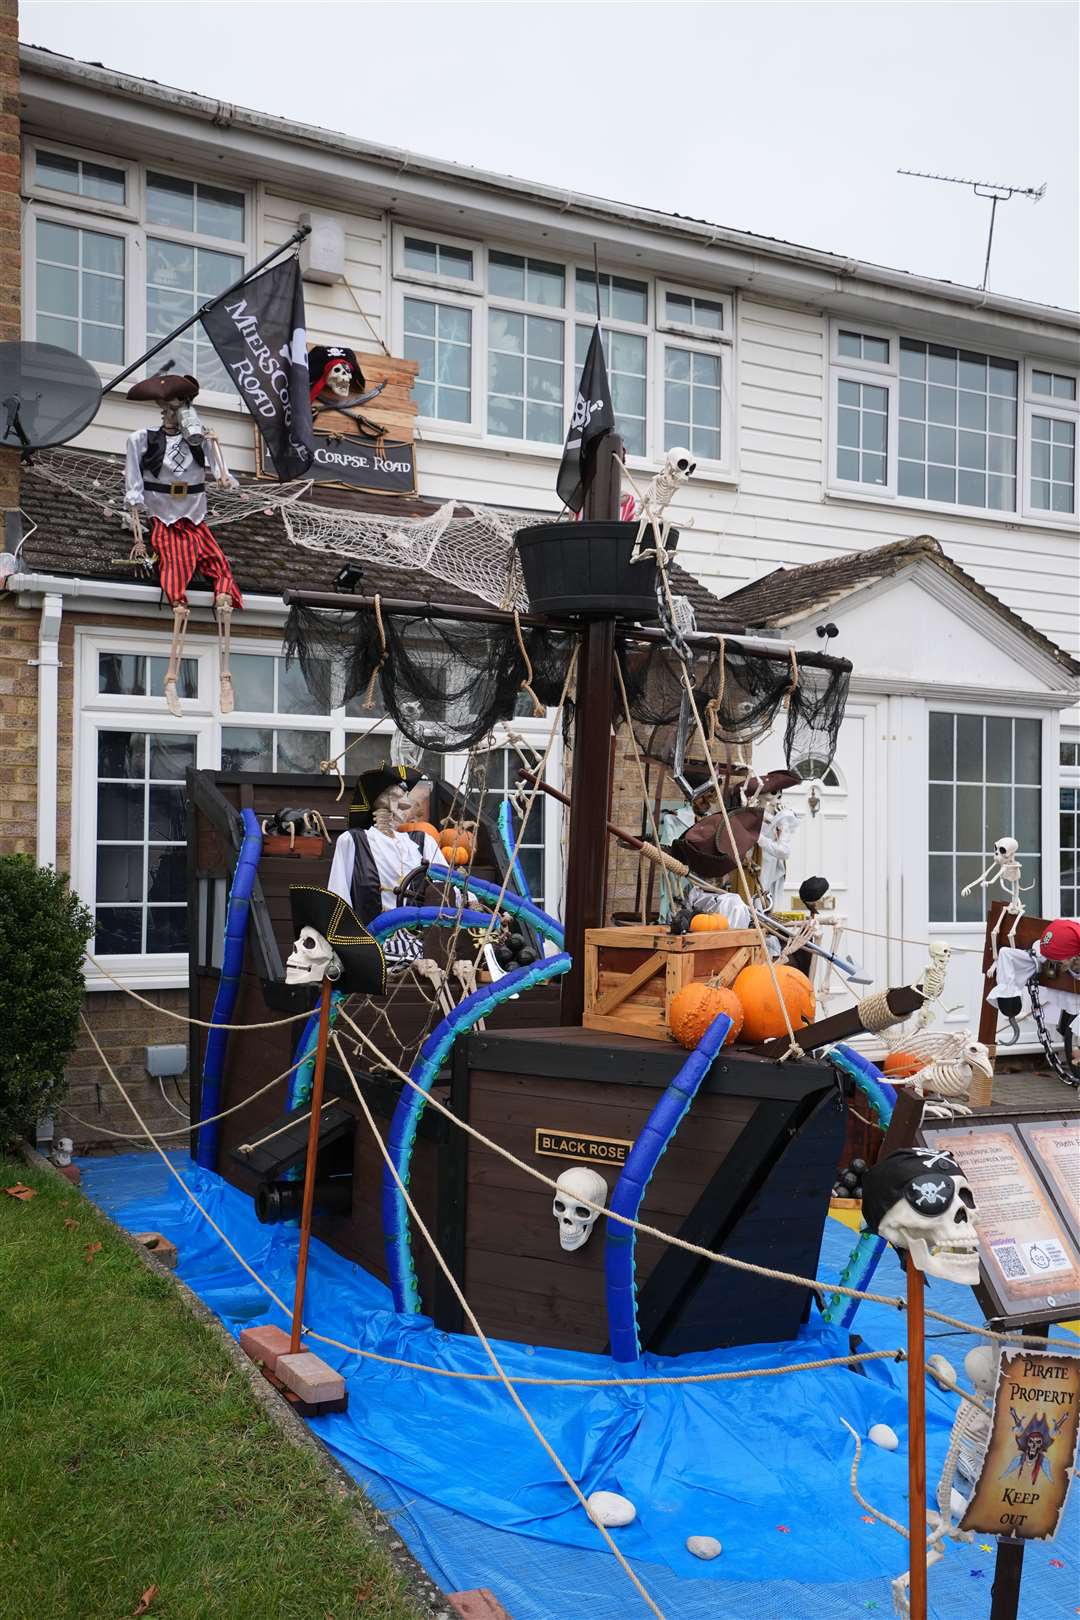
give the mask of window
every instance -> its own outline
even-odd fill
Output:
[[[1009,356],[965,349],[914,337],[833,323],[832,337],[831,438],[829,481],[834,493],[859,493],[980,513],[1017,514],[1060,525],[1077,512],[1077,424],[1080,419],[1078,375]]]
[[[622,436],[627,454],[642,455],[646,454],[647,432],[646,402],[647,396],[647,337],[603,326],[602,341],[614,411],[616,431]],[[575,389],[579,383],[593,329],[589,326],[578,325],[575,329]]]
[[[98,657],[98,693],[112,696],[146,696],[160,698],[164,696],[164,679],[168,664],[168,657],[128,653],[102,651]],[[191,701],[198,700],[198,660],[182,657],[177,684],[179,697]]]
[[[1011,511],[1016,508],[1016,447],[1018,367],[1015,361],[994,360],[985,354],[900,339],[899,430],[899,495],[965,506]]]
[[[246,192],[137,165],[105,161],[86,154],[30,144],[26,148],[25,175],[31,198],[27,213],[25,305],[28,331],[40,340],[75,350],[99,365],[116,366],[147,348],[242,276],[246,266],[250,213]],[[153,360],[152,367],[172,362],[179,371],[198,375],[204,394],[217,394],[239,406],[236,392],[199,325],[193,326]]]
[[[39,217],[35,232],[36,339],[75,351],[88,360],[122,366],[125,349],[125,238]]]
[[[563,404],[563,372],[564,322],[556,319],[492,308],[488,317],[488,432],[501,436],[558,444],[564,439],[566,428]]]
[[[35,155],[34,174],[36,185],[43,188],[122,207],[127,199],[127,179],[126,170],[38,148]]]
[[[695,457],[721,461],[721,355],[717,352],[705,352],[667,344],[664,349],[664,450],[680,445],[690,447]]]
[[[1064,740],[1060,744],[1059,759],[1065,778],[1059,788],[1060,879],[1060,915],[1073,918],[1080,916],[1080,741]]]
[[[225,770],[318,775],[322,761],[332,756],[331,739],[327,724],[328,712],[310,690],[298,663],[287,667],[283,656],[238,653],[231,659],[236,713],[264,716],[319,717],[323,725],[295,724],[235,724],[231,717],[221,725],[221,768]]]
[[[839,775],[833,765],[820,756],[809,755],[793,763],[792,768],[803,782],[818,782],[822,787],[841,788]]]
[[[981,922],[991,902],[1003,896],[978,887],[967,897],[960,892],[989,866],[994,844],[1005,835],[1017,839],[1029,913],[1041,914],[1041,775],[1042,726],[1040,720],[965,713],[930,712],[929,721],[929,905],[931,923]]]
[[[838,383],[836,476],[840,479],[873,486],[884,486],[887,481],[888,392],[884,386],[843,378]]]
[[[545,794],[539,793],[532,804],[518,851],[518,855],[530,895],[543,906],[545,893]],[[517,753],[508,749],[493,751],[487,756],[486,790],[483,796],[485,812],[494,820],[498,815],[503,798],[516,783],[521,766]],[[520,826],[516,816],[514,821],[515,839]]]
[[[563,309],[565,302],[565,272],[561,265],[528,257],[492,250],[488,256],[488,288],[490,296],[497,299],[507,299]]]
[[[192,733],[102,728],[97,734],[96,871],[94,954],[127,955],[182,952],[186,943],[186,814],[183,773],[196,762],[196,736]]]
[[[440,277],[468,282],[473,281],[473,254],[470,250],[438,242],[410,236],[405,236],[403,246],[403,263],[405,268],[417,271],[425,276]]]
[[[656,324],[662,329],[685,332],[704,340],[718,341],[731,325],[731,299],[705,295],[660,283],[657,293],[660,306]]]
[[[457,305],[432,302],[408,296],[404,301],[404,356],[419,363],[414,392],[419,416],[468,424],[472,415],[471,372],[472,362],[472,311]]]

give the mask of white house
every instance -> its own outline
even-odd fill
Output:
[[[930,931],[962,946],[977,942],[984,898],[959,898],[995,838],[1014,829],[1023,850],[1032,908],[1076,910],[1080,721],[1076,706],[1080,623],[1076,436],[1080,415],[1078,314],[379,146],[29,48],[22,50],[24,335],[79,349],[108,377],[309,218],[344,247],[338,267],[305,262],[309,338],[417,360],[418,496],[555,512],[554,481],[575,374],[594,314],[593,243],[598,251],[609,373],[631,470],[650,473],[670,444],[689,443],[699,468],[685,495],[681,563],[751,623],[818,648],[817,626],[831,621],[857,672],[837,758],[790,868],[819,865],[835,880],[848,925],[923,942]],[[74,787],[37,802],[38,854],[68,856],[80,891],[95,905],[98,844],[92,736],[103,715],[162,737],[177,729],[158,694],[168,631],[153,594],[98,569],[78,600],[62,577],[81,578],[78,554],[65,566],[55,534],[38,536],[46,560],[18,594],[17,611],[39,623],[45,681],[71,682]],[[227,721],[213,711],[211,621],[197,613],[191,646],[205,670],[192,747],[202,765],[257,754],[280,770],[349,734],[349,716],[307,714],[273,656],[282,603],[266,589],[235,633],[250,694]],[[215,359],[204,338],[189,332],[168,353],[203,380],[200,404],[237,472],[255,469],[252,423],[236,397],[215,384]],[[177,990],[182,978],[168,919],[143,922],[139,949],[117,964],[145,986]],[[143,414],[111,394],[79,445],[115,456]],[[866,938],[860,952],[882,978],[910,972],[922,952]],[[55,675],[60,620],[76,631],[69,667]],[[146,661],[102,675],[101,657],[127,651]],[[973,970],[956,984],[970,1018],[976,987]],[[540,858],[558,859],[552,817]],[[74,798],[71,844],[64,812]]]

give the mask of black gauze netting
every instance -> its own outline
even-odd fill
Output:
[[[532,712],[523,686],[527,680],[540,703],[552,709],[559,704],[577,637],[574,633],[522,626],[520,643],[515,626],[376,613],[373,607],[348,612],[295,605],[291,608],[285,634],[286,658],[298,660],[317,704],[326,709],[374,696],[373,713],[386,712],[403,735],[418,746],[437,751],[465,750],[480,742],[497,722]],[[711,745],[748,743],[783,725],[786,762],[808,757],[831,763],[847,698],[849,672],[843,668],[792,667],[789,657],[719,642],[694,658],[690,671],[697,705]],[[674,766],[680,727],[687,742],[687,758],[701,756],[696,727],[685,703],[681,660],[665,643],[642,643],[620,636],[616,644],[630,705],[630,716],[639,747],[653,758]],[[613,712],[621,719],[622,701],[616,684]]]
[[[819,668],[792,664],[789,654],[767,654],[732,642],[696,652],[689,669],[696,705],[709,745],[748,744],[783,725],[786,764],[809,757],[831,763],[847,699],[850,671],[841,667]],[[686,761],[701,759],[700,737],[687,698],[680,661],[665,644],[618,643],[635,737],[644,754],[674,767],[681,733]],[[621,714],[621,698],[615,710]]]
[[[441,751],[467,750],[482,740],[497,721],[534,712],[523,685],[527,682],[542,706],[558,706],[576,636],[537,627],[520,629],[525,655],[514,626],[434,620],[421,616],[378,614],[372,609],[344,612],[293,605],[285,630],[286,660],[297,659],[316,701],[327,708],[374,696],[373,713],[384,710],[401,733],[419,747]]]

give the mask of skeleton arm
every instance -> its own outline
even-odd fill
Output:
[[[138,509],[145,506],[145,495],[141,461],[146,442],[146,429],[131,434],[126,441],[125,454],[125,497],[133,539],[130,559],[137,560],[145,558],[147,554]]]
[[[994,860],[979,877],[971,882],[961,890],[961,896],[967,896],[977,887],[990,887],[995,879],[995,874],[999,873],[1000,863],[996,856]]]

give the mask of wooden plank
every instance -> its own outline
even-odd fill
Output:
[[[622,980],[622,984],[610,990],[589,1009],[588,997],[586,1001],[586,1008],[596,1015],[605,1014],[619,1004],[663,969],[665,965],[663,956],[655,953]]]
[[[643,1018],[636,1019],[628,1015],[621,1016],[599,1015],[588,1013],[584,1015],[585,1028],[616,1034],[633,1036],[659,1042],[670,1042],[670,1037],[661,1020],[657,1020],[654,1026]]]
[[[753,950],[747,946],[736,951],[719,973],[713,976],[722,987],[730,987],[740,972],[750,961],[753,955]]]

